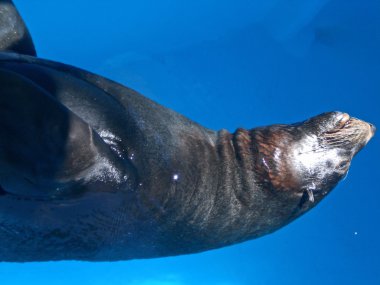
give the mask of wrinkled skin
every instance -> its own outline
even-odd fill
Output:
[[[353,157],[368,142],[375,132],[374,126],[339,112],[325,113],[303,122],[291,125],[275,125],[247,130],[239,129],[232,134],[225,130],[217,131],[208,130],[176,113],[153,102],[132,90],[104,78],[71,66],[36,58],[34,47],[30,41],[24,41],[21,49],[3,48],[0,59],[0,261],[34,261],[71,259],[97,261],[156,257],[192,253],[220,247],[255,238],[272,232],[287,224],[319,203],[346,174]],[[11,1],[0,1],[0,9],[4,3],[11,5]],[[10,42],[6,47],[21,46]]]

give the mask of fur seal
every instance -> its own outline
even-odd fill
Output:
[[[17,23],[12,29],[27,31],[12,2],[0,0],[1,43],[6,37],[7,43],[1,46],[0,63],[0,261],[22,261],[73,260],[106,261],[156,257],[192,253],[221,247],[259,237],[279,229],[315,206],[344,178],[355,154],[366,145],[375,132],[375,126],[340,112],[328,112],[296,124],[260,127],[249,130],[239,129],[234,132],[209,130],[119,84],[72,66],[37,58],[30,36],[26,32],[17,37],[8,37],[9,23]]]

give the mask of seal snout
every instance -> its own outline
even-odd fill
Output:
[[[331,124],[330,125],[331,128],[326,130],[323,135],[326,143],[331,147],[343,147],[347,150],[351,150],[353,156],[354,155],[367,144],[374,135],[376,128],[374,125],[354,117],[350,117],[347,113],[334,112],[335,125],[333,128]]]
[[[321,147],[336,148],[336,147],[343,148],[350,150],[355,154],[368,143],[373,136],[376,130],[374,125],[351,116],[347,113],[343,112],[336,111],[332,112],[326,112],[311,118],[302,124],[302,129],[308,134],[315,135],[323,140]]]
[[[373,137],[375,133],[376,132],[376,128],[375,125],[371,124],[372,123],[368,123],[370,127],[372,134]]]
[[[357,136],[362,137],[365,141],[366,139],[366,143],[373,137],[376,131],[376,127],[372,124],[361,120],[356,118],[352,118],[344,125],[343,130],[347,129],[347,131],[352,133]]]
[[[368,141],[374,135],[376,131],[376,127],[372,124],[350,116],[348,113],[340,112],[332,112],[332,117],[335,123],[331,130],[327,130],[327,134],[328,133],[340,132],[348,134],[350,133],[354,134],[358,134],[360,133],[368,137]]]

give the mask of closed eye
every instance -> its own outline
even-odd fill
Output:
[[[342,170],[343,169],[347,168],[349,165],[349,161],[344,161],[340,163],[337,168]]]

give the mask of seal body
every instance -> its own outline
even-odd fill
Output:
[[[94,261],[145,258],[192,253],[220,247],[251,239],[270,233],[287,224],[313,207],[327,195],[346,174],[352,158],[371,138],[375,130],[373,126],[341,112],[329,112],[294,125],[275,125],[247,130],[239,129],[234,133],[209,130],[115,82],[71,66],[37,58],[28,33],[25,47],[21,52],[10,44],[0,54],[0,240],[0,261],[32,261],[73,259]]]

